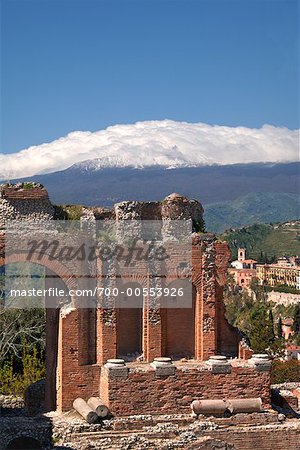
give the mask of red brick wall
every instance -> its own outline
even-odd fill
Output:
[[[112,413],[119,415],[155,413],[189,413],[192,400],[201,398],[212,399],[261,397],[265,407],[269,406],[270,401],[269,392],[269,383],[270,379],[269,372],[258,372],[254,369],[249,367],[233,367],[230,374],[213,374],[204,366],[192,369],[186,366],[176,370],[175,375],[156,378],[154,369],[145,365],[139,369],[130,370],[127,378],[118,378],[108,377],[104,367],[101,372],[101,386],[100,391],[101,397],[105,398]]]
[[[228,262],[230,258],[230,251],[228,243],[216,241],[214,245],[216,253],[216,292],[217,336],[217,352],[234,355],[238,355],[238,347],[239,337],[238,330],[229,324],[225,315],[225,307],[223,299],[223,295],[224,287],[227,281]]]
[[[110,311],[103,309],[98,309],[97,312],[97,363],[102,364],[108,360],[106,359],[115,358],[117,355],[117,342],[116,319],[116,309],[111,313]]]
[[[80,310],[74,310],[67,313],[64,317],[60,315],[58,347],[57,407],[58,411],[65,411],[72,408],[72,404],[75,398],[80,397],[87,398],[93,395],[98,395],[99,390],[100,368],[98,365],[79,365],[79,348],[82,337],[79,333],[79,328],[78,324],[79,320]]]
[[[22,200],[33,199],[37,200],[44,199],[48,199],[48,194],[46,190],[38,187],[29,189],[19,190],[12,188],[7,187],[9,188],[4,188],[1,193],[2,194],[2,198],[9,200]]]
[[[251,358],[254,353],[253,350],[241,342],[240,341],[238,351],[238,355],[239,359],[247,360]]]
[[[294,428],[279,424],[276,429],[273,425],[271,428],[254,427],[256,426],[239,428],[237,427],[229,427],[223,430],[203,431],[203,435],[209,436],[220,441],[233,444],[235,450],[251,450],[255,449],[264,450],[300,450],[299,439],[299,428]],[[193,445],[186,447],[189,449],[199,449],[203,450],[221,447],[203,447],[196,442],[194,448]]]
[[[142,308],[120,308],[117,312],[117,353],[118,357],[126,355],[131,353],[142,353]]]
[[[165,356],[195,357],[195,302],[193,302],[193,307],[187,308],[169,308],[165,309],[164,337],[165,339]]]
[[[225,317],[225,310],[223,302],[223,289],[226,282],[228,261],[230,256],[228,244],[215,241],[211,235],[198,235],[193,241],[192,254],[194,301],[193,309],[189,308],[168,308],[155,311],[153,320],[153,311],[147,308],[147,297],[144,298],[143,325],[142,340],[144,357],[146,361],[151,362],[156,356],[177,355],[184,357],[194,356],[197,360],[206,360],[212,355],[218,353],[226,353],[237,356],[238,337],[237,330],[230,326]],[[98,363],[105,363],[108,358],[113,358],[130,352],[139,347],[140,337],[140,327],[133,311],[125,310],[117,314],[112,311],[104,312],[107,316],[111,315],[109,327],[100,313],[98,324]],[[166,263],[166,275],[165,283],[168,287],[177,275],[178,266],[181,260],[180,248],[170,247],[167,252],[172,256]],[[129,285],[136,285],[140,287],[148,287],[149,281],[145,275],[147,269],[141,261],[134,270],[134,275],[123,280],[122,289]]]
[[[95,309],[91,308],[80,308],[78,311],[78,333],[79,337],[78,344],[78,364],[81,365],[92,364],[96,363],[96,313]]]

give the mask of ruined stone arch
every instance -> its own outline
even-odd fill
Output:
[[[52,298],[50,303],[49,299],[45,298],[46,318],[46,374],[45,397],[45,406],[47,410],[55,410],[58,404],[57,397],[57,381],[59,378],[58,371],[60,370],[59,365],[61,358],[59,342],[61,338],[61,328],[62,324],[61,311],[61,305],[57,300]],[[10,264],[19,263],[28,263],[37,265],[45,268],[46,272],[45,281],[45,288],[49,287],[53,282],[62,288],[67,292],[71,290],[76,290],[80,285],[77,277],[73,276],[71,270],[59,261],[49,259],[47,255],[32,254],[29,262],[27,259],[27,254],[14,252],[0,259],[0,267],[4,267]],[[80,355],[88,355],[84,346],[85,340],[78,340],[78,358],[80,362]],[[80,328],[87,310],[83,309],[78,311],[80,312],[77,323],[79,335],[81,331]],[[74,302],[76,302],[76,298],[72,298],[68,297],[67,308],[72,308]]]
[[[12,254],[5,255],[5,258],[0,258],[0,266],[4,266],[8,264],[15,263],[28,263],[28,262],[42,266],[49,270],[53,274],[62,279],[68,290],[75,289],[78,287],[78,282],[77,278],[72,275],[72,271],[66,266],[57,260],[52,260],[46,255],[41,256],[37,253],[33,253],[30,258],[29,262],[27,258],[27,253],[22,252],[18,253],[15,252]]]
[[[32,450],[38,450],[43,448],[40,442],[35,438],[27,436],[18,436],[20,437],[13,438],[8,444],[6,448],[6,450],[27,450],[25,449]]]

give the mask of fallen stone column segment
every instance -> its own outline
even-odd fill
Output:
[[[262,411],[262,402],[261,398],[248,398],[244,399],[229,399],[228,402],[228,410],[232,413],[251,413],[258,412]]]
[[[224,414],[225,412],[228,408],[228,404],[226,400],[194,400],[191,405],[191,408],[194,414],[198,415],[202,414],[206,415],[211,414]]]
[[[93,411],[95,411],[98,416],[98,417],[102,418],[107,417],[109,413],[109,409],[108,408],[99,397],[92,397],[88,399],[87,404]]]
[[[89,424],[93,424],[94,423],[98,420],[98,416],[96,412],[81,398],[76,398],[73,403],[73,407]]]

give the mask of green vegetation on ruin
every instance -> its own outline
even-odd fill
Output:
[[[55,211],[55,219],[60,220],[80,220],[82,213],[83,206],[81,205],[54,205]]]

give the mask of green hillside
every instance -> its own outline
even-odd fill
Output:
[[[237,259],[237,247],[243,247],[247,249],[247,257],[255,259],[260,261],[276,259],[281,256],[288,255],[300,255],[300,221],[294,221],[280,224],[256,224],[236,230],[230,230],[220,235],[221,239],[225,240],[229,243],[231,250],[233,259]]]
[[[300,219],[300,215],[299,198],[297,194],[285,193],[270,193],[251,193],[231,201],[227,201],[222,203],[217,203],[205,205],[205,214],[206,230],[217,233],[221,233],[230,228],[239,228],[243,226],[258,223],[273,223],[284,222],[297,219]]]

